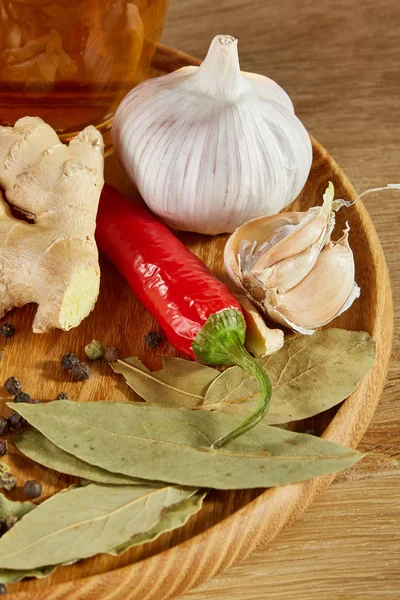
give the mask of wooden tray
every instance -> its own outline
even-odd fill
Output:
[[[275,489],[210,493],[203,510],[183,528],[164,535],[154,542],[131,550],[120,557],[101,556],[82,561],[74,566],[59,568],[53,576],[40,581],[32,580],[8,587],[12,600],[112,600],[164,600],[195,586],[246,556],[259,544],[266,544],[285,526],[295,520],[307,506],[335,477],[329,476]],[[5,342],[5,349],[1,363],[1,382],[13,374],[21,379],[24,389],[37,398],[54,398],[58,392],[67,391],[73,400],[134,400],[134,394],[104,362],[95,363],[91,380],[82,383],[72,382],[58,361],[65,352],[75,351],[83,358],[83,346],[94,338],[100,339],[105,345],[119,345],[124,356],[139,355],[150,368],[159,368],[162,353],[175,354],[166,342],[154,351],[144,345],[144,334],[158,326],[135,298],[123,279],[107,261],[103,260],[100,298],[94,311],[79,328],[67,333],[58,331],[42,336],[32,334],[31,325],[36,307],[31,305],[6,315],[18,327],[15,337]],[[356,279],[362,290],[361,298],[332,325],[368,331],[377,342],[377,359],[375,365],[356,390],[340,407],[301,424],[298,429],[314,427],[327,439],[356,447],[371,420],[385,380],[391,347],[392,323],[391,289],[385,259],[375,230],[363,204],[359,202],[349,210],[343,209],[338,216],[338,230],[347,219],[351,226],[350,241],[356,257]],[[320,201],[328,180],[334,181],[337,197],[355,198],[355,190],[328,153],[313,139],[314,159],[309,179],[301,195],[294,203],[294,210],[304,210]],[[44,497],[74,482],[73,478],[59,475],[24,459],[11,444],[9,459],[20,483],[13,499],[22,499],[21,487],[26,479],[37,479],[44,484]],[[224,279],[222,255],[226,236],[210,237],[183,233],[183,241],[208,264],[218,276]],[[198,64],[198,60],[161,45],[153,63],[155,74],[170,71],[187,64]],[[112,155],[106,162],[106,180],[126,192],[135,193]],[[2,396],[3,403],[10,399]]]

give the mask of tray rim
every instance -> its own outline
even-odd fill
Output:
[[[210,579],[231,565],[246,558],[256,548],[269,542],[285,527],[297,519],[317,496],[332,483],[337,474],[333,474],[294,484],[265,490],[256,498],[229,516],[202,532],[185,541],[159,553],[134,563],[99,574],[55,584],[43,589],[47,600],[53,600],[70,597],[82,599],[91,597],[103,600],[119,600],[124,589],[135,587],[135,594],[139,594],[138,581],[144,582],[141,600],[164,600],[183,593]],[[380,292],[372,334],[377,343],[377,359],[371,371],[366,375],[357,388],[342,405],[321,437],[351,447],[356,447],[361,440],[373,416],[385,382],[390,360],[393,331],[393,307],[389,273],[383,251],[375,228],[363,203],[359,200],[354,207],[371,243]],[[200,65],[199,59],[168,46],[158,44],[153,66],[163,71],[167,63],[170,71],[185,65]],[[356,198],[357,192],[343,171],[327,151],[314,137],[310,135],[313,146],[330,165],[333,173],[339,175],[349,197]],[[25,590],[9,596],[16,600],[27,600],[33,596]],[[359,400],[368,394],[373,399],[364,406]],[[198,561],[196,557],[200,553],[207,554],[207,561]],[[170,569],[171,565],[180,576],[171,578]],[[38,597],[42,592],[34,590],[33,597]],[[158,596],[159,586],[163,586],[163,594]],[[169,579],[168,589],[164,582]],[[224,547],[219,545],[224,538]]]

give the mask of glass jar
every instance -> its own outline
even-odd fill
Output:
[[[168,0],[0,0],[0,125],[13,125],[18,118],[25,116],[39,116],[55,128],[63,140],[67,139],[91,123],[103,131],[109,128],[114,111],[123,97],[130,89],[148,76],[149,65],[163,28]]]

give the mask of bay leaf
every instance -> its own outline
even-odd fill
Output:
[[[4,494],[0,493],[0,518],[6,518],[10,516],[14,516],[19,519],[32,510],[36,508],[36,505],[33,503],[28,501],[22,502],[9,500]]]
[[[158,524],[165,509],[172,507],[193,496],[193,489],[170,486],[161,487],[151,486],[125,486],[107,485],[91,483],[87,485],[66,490],[55,495],[41,504],[33,511],[28,514],[0,539],[0,569],[31,570],[52,565],[70,563],[80,559],[103,553],[107,553],[129,541],[135,536],[143,534],[153,528]]]
[[[5,494],[0,494],[0,517],[5,518],[10,516],[14,516],[20,519],[25,515],[38,507],[33,503],[28,501],[22,502],[10,500],[3,495]],[[9,583],[15,583],[27,576],[26,570],[16,571],[4,569],[0,569],[0,583],[6,584]],[[29,573],[29,576],[40,578],[48,575],[54,571],[55,567],[45,567],[47,568],[35,570],[33,573]]]
[[[57,569],[57,565],[53,566],[54,565],[40,568],[28,570],[24,569],[15,570],[11,569],[0,569],[0,583],[5,584],[9,584],[16,583],[27,577],[41,579],[50,575]]]
[[[147,369],[137,357],[130,357],[110,364],[114,371],[124,376],[128,385],[141,397],[150,403],[157,403],[192,408],[202,403],[206,391],[211,382],[219,375],[219,371],[192,361],[164,356],[162,369],[152,372]]]
[[[130,540],[110,550],[108,554],[117,556],[128,550],[134,546],[150,542],[154,540],[164,533],[168,532],[185,525],[190,518],[201,509],[207,491],[197,491],[194,489],[187,497],[177,504],[173,504],[165,508],[161,514],[160,519],[149,531],[134,535]],[[58,566],[63,566],[77,562],[77,559],[58,565],[44,566],[33,569],[22,569],[18,570],[8,569],[0,569],[0,583],[6,584],[11,583],[16,583],[27,577],[40,579],[49,576],[55,571]],[[26,502],[13,504],[30,505],[33,509],[37,507],[32,503]],[[76,489],[75,485],[67,489]],[[91,485],[88,481],[85,485]]]
[[[135,536],[127,543],[117,547],[108,553],[114,555],[119,555],[133,547],[140,544],[147,543],[156,539],[162,534],[181,527],[187,523],[190,518],[202,508],[203,502],[207,492],[195,490],[191,496],[174,506],[167,508],[162,515],[160,521],[152,528],[148,531]]]
[[[85,462],[74,456],[62,450],[51,442],[37,430],[28,428],[25,432],[14,437],[13,441],[17,448],[27,457],[44,466],[59,472],[87,479],[87,480],[100,483],[124,485],[139,485],[143,482],[128,476],[110,472]]]
[[[375,345],[368,333],[334,329],[318,331],[311,336],[296,336],[285,341],[284,346],[277,352],[259,361],[268,373],[273,386],[271,406],[263,422],[270,424],[286,423],[314,416],[338,404],[349,396],[372,366],[375,359]],[[239,415],[243,418],[253,411],[258,395],[258,386],[255,379],[238,367],[231,367],[222,373],[209,386],[201,409],[221,411],[225,413]]]
[[[229,489],[268,487],[287,484],[345,469],[362,458],[362,454],[311,435],[300,434],[271,426],[258,426],[219,450],[210,449],[213,442],[234,429],[240,424],[242,418],[215,412],[170,408],[138,403],[99,402],[91,403],[57,401],[41,404],[8,404],[56,445],[83,460],[107,470],[135,477],[198,487]]]

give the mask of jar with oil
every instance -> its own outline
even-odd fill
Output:
[[[0,0],[0,125],[13,125],[18,118],[25,116],[39,116],[55,128],[63,140],[67,139],[90,123],[104,131],[109,128],[113,113],[124,95],[134,86],[149,76],[149,65],[163,28],[168,0]]]

